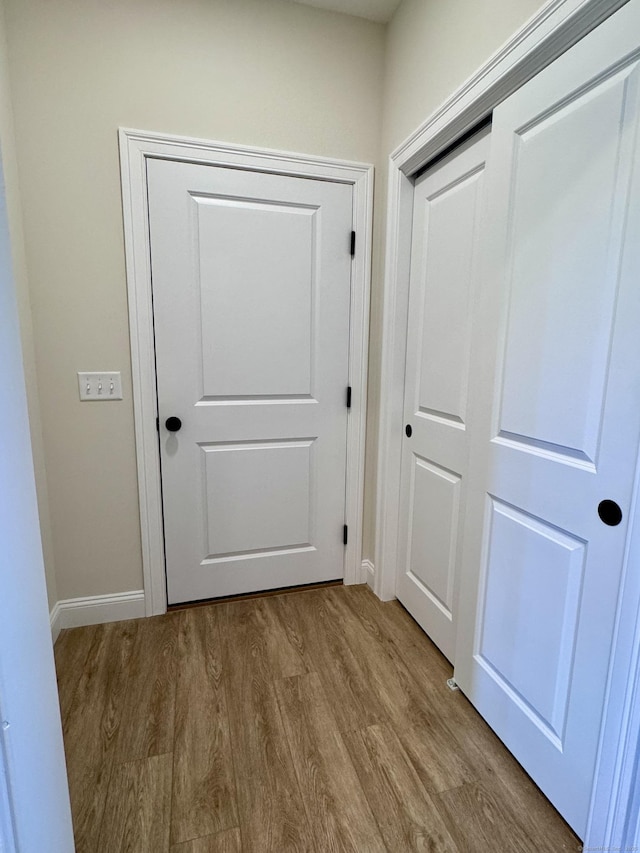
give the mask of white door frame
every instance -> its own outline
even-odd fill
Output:
[[[344,583],[364,583],[366,570],[362,565],[362,537],[364,482],[364,465],[372,228],[373,165],[363,164],[121,128],[119,137],[132,369],[134,411],[145,604],[146,616],[166,613],[167,601],[159,451],[156,424],[157,408],[146,169],[147,158],[157,158],[339,182],[353,186],[353,229],[356,233],[355,255],[352,262],[349,357],[349,380],[352,390],[347,430],[346,517],[349,528],[349,542],[345,549]]]
[[[413,174],[489,114],[496,106],[629,0],[550,0],[518,32],[390,155],[389,163],[383,317],[380,432],[378,462],[374,591],[383,600],[394,599],[399,535],[400,468],[403,428],[405,349],[408,305],[413,199]],[[634,781],[636,764],[640,755],[640,713],[636,713],[640,692],[640,626],[636,625],[640,602],[640,579],[633,577],[640,562],[640,506],[636,499],[629,545],[631,570],[622,582],[617,628],[613,644],[609,680],[596,777],[585,846],[615,848],[633,845],[639,827],[633,824],[633,799],[640,799],[640,781]]]

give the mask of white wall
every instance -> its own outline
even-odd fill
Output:
[[[11,167],[6,151],[11,151],[11,134],[4,108],[0,111],[0,137],[2,141],[2,167],[0,171],[0,413],[0,543],[0,719],[2,723],[0,730],[0,805],[10,810],[12,828],[5,813],[0,823],[5,842],[13,844],[6,836],[11,832],[21,853],[67,853],[74,849],[60,717],[48,615],[48,609],[25,387],[25,366],[23,362],[11,252],[6,194],[3,172],[5,166]],[[4,69],[0,66],[0,89],[6,85]],[[10,236],[15,241],[15,229]]]
[[[384,28],[378,24],[277,0],[6,0],[9,53],[29,275],[59,599],[140,589],[142,585],[119,174],[116,131],[119,125],[370,162],[377,162],[380,136]],[[121,404],[80,404],[77,397],[76,370],[122,370],[125,399]]]
[[[7,211],[12,248],[14,274],[19,315],[31,435],[39,510],[41,537],[44,553],[49,604],[50,609],[57,600],[53,546],[51,533],[39,397],[38,393],[30,298],[26,269],[21,203],[19,192],[12,105],[8,64],[4,10],[0,5],[0,147],[2,147]]]

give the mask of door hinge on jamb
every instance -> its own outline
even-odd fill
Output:
[[[346,546],[348,542],[348,525],[345,524],[343,527],[343,544]]]
[[[159,417],[156,417],[156,429],[159,433]]]
[[[350,253],[352,257],[355,256],[355,252],[356,232],[354,231],[351,232],[350,241]]]
[[[351,407],[351,402],[352,390],[351,386],[348,386],[347,389],[346,404],[346,406],[349,410]]]

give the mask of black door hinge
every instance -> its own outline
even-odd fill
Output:
[[[343,544],[346,546],[348,542],[348,525],[345,524],[343,527]]]
[[[159,433],[159,417],[156,417],[156,429]]]
[[[352,390],[351,386],[348,386],[347,389],[346,402],[346,406],[349,410],[351,407],[351,402]]]
[[[356,231],[352,231],[351,233],[350,242],[350,253],[352,257],[355,256]]]

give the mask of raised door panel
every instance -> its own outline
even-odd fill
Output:
[[[466,417],[473,273],[474,243],[468,236],[474,234],[479,189],[482,170],[476,169],[423,199],[425,232],[420,238],[429,249],[424,255],[421,286],[423,297],[421,311],[423,319],[419,362],[416,413],[430,418],[464,424]]]
[[[618,282],[609,265],[615,261],[620,233],[612,233],[621,139],[613,130],[623,121],[626,86],[631,69],[626,69],[598,87],[587,91],[530,122],[513,139],[514,179],[511,204],[511,247],[510,300],[499,433],[533,447],[545,448],[595,464],[601,421],[611,330]],[[567,223],[574,225],[568,235]]]
[[[313,440],[303,441],[206,445],[202,446],[204,461],[203,471],[206,487],[205,516],[207,543],[203,557],[207,561],[261,554],[268,551],[285,551],[295,548],[313,548],[313,513],[312,470]]]
[[[482,614],[477,658],[490,676],[558,749],[562,749],[568,705],[569,686],[574,655],[579,608],[586,554],[586,543],[541,520],[496,500],[490,500],[490,524]]]
[[[198,225],[198,275],[201,287],[200,296],[203,375],[203,396],[208,399],[307,397],[311,395],[313,351],[315,277],[318,260],[316,256],[318,211],[312,207],[294,206],[248,200],[194,196]]]
[[[409,561],[409,572],[422,585],[424,592],[448,619],[452,618],[453,593],[460,500],[460,477],[420,457],[415,457]]]

